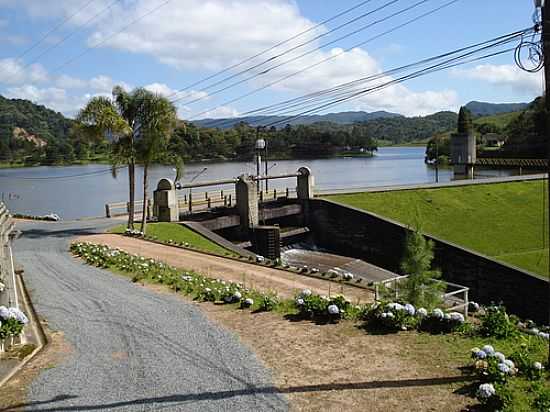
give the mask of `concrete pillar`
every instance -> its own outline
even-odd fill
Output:
[[[179,211],[176,192],[174,184],[170,179],[165,178],[160,180],[154,193],[154,205],[153,207],[155,216],[159,222],[175,222],[179,221]]]
[[[247,230],[259,224],[259,217],[258,196],[255,183],[252,177],[247,175],[240,175],[236,184],[236,198],[237,208],[240,218],[240,222],[241,230]]]
[[[477,159],[476,154],[476,140],[474,134],[457,134],[459,133],[451,135],[451,161],[453,165],[454,175],[454,179],[473,179],[474,169],[474,165]]]
[[[307,167],[301,167],[298,171],[299,176],[297,178],[297,195],[298,199],[310,199],[314,197],[314,176],[312,175],[311,170]]]

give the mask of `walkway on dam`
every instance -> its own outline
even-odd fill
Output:
[[[198,308],[173,294],[160,294],[134,284],[105,270],[86,265],[69,254],[68,247],[72,238],[101,232],[113,224],[112,220],[98,219],[82,221],[53,223],[41,222],[18,222],[16,227],[24,232],[14,245],[15,258],[25,271],[24,278],[39,316],[46,319],[51,330],[61,332],[70,349],[63,356],[63,361],[43,370],[30,386],[25,409],[32,411],[192,411],[284,411],[288,409],[287,400],[276,392],[264,390],[272,387],[270,374],[249,350],[241,345],[236,337],[208,321]]]
[[[394,191],[424,189],[431,189],[451,187],[456,187],[476,185],[528,181],[546,179],[548,175],[546,174],[530,174],[532,175],[513,176],[486,178],[479,178],[471,180],[457,180],[445,182],[407,185],[379,186],[363,188],[350,188],[323,190],[314,192],[316,197],[344,194],[385,192]]]

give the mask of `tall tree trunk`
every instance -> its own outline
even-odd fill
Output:
[[[128,228],[130,229],[134,229],[134,212],[135,206],[134,208],[135,202],[135,162],[133,158],[131,158],[128,164],[129,184],[129,205]]]
[[[146,233],[146,226],[148,215],[147,199],[148,181],[148,163],[146,162],[143,166],[143,201],[142,218],[142,222],[140,231],[144,234]]]

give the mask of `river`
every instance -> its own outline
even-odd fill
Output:
[[[49,166],[0,170],[0,196],[12,213],[39,215],[50,213],[56,213],[64,219],[70,219],[103,215],[105,203],[125,201],[127,197],[128,178],[126,169],[120,169],[116,179],[112,178],[109,165],[90,164],[81,166]],[[309,160],[279,160],[270,162],[270,174],[281,174],[295,172],[301,165],[310,167],[315,177],[316,188],[323,190],[370,187],[435,182],[435,170],[424,163],[425,147],[383,147],[373,158],[341,158]],[[255,174],[254,162],[214,162],[186,164],[184,182],[189,180],[206,167],[208,169],[199,176],[195,182],[232,178],[244,173]],[[153,190],[158,180],[163,177],[173,178],[175,174],[173,168],[165,166],[155,166],[150,169],[150,189]],[[452,175],[450,169],[442,169],[439,174],[439,181],[449,181]],[[295,186],[295,181],[282,180],[274,182],[276,187]],[[141,198],[141,180],[142,170],[138,167],[137,198]],[[493,171],[482,172],[488,176],[510,175],[508,171]]]

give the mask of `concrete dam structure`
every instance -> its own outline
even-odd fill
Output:
[[[260,255],[270,259],[284,258],[292,265],[309,267],[321,271],[334,270],[347,271],[364,278],[367,282],[375,282],[395,277],[400,271],[399,264],[404,251],[406,237],[410,229],[403,225],[371,213],[315,197],[313,173],[307,168],[300,168],[296,173],[276,176],[258,177],[243,175],[231,181],[235,186],[235,203],[193,211],[179,209],[176,192],[192,185],[176,187],[169,179],[161,179],[154,195],[155,202],[153,207],[156,218],[160,221],[179,222],[241,254]],[[486,304],[501,302],[512,312],[523,318],[527,318],[546,323],[550,320],[547,309],[548,299],[548,280],[440,239],[430,237],[435,243],[434,266],[442,271],[443,279],[470,288],[470,299]],[[291,197],[289,190],[267,198],[258,188],[258,181],[268,179],[296,179],[295,195]],[[215,185],[221,182],[207,182],[199,185]]]

